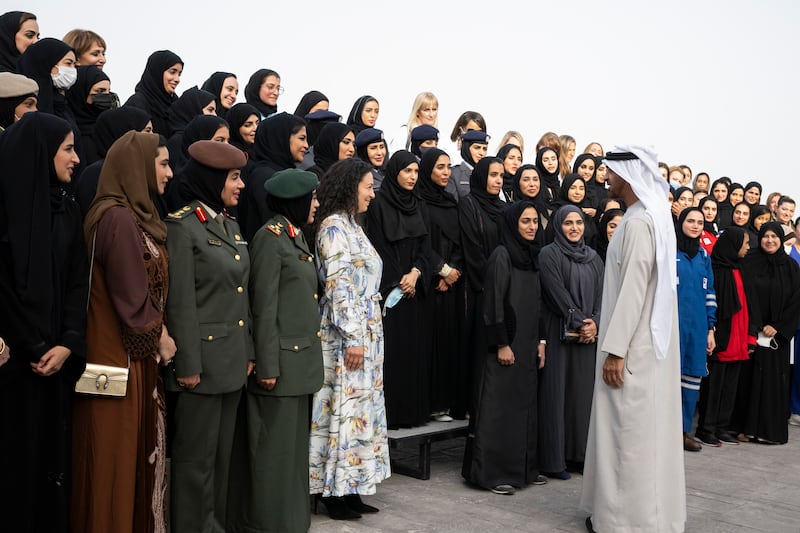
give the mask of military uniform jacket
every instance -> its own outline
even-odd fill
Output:
[[[200,374],[201,382],[191,392],[203,394],[217,394],[236,391],[245,385],[248,360],[253,359],[253,350],[248,287],[250,264],[247,246],[235,221],[228,218],[225,222],[227,234],[199,201],[194,201],[166,217],[170,280],[167,302],[167,327],[177,346],[174,362],[165,380],[168,389],[182,391],[175,378]]]
[[[250,245],[251,257],[251,271],[250,288],[253,318],[256,368],[248,383],[248,390],[252,393],[275,396],[294,396],[314,393],[322,387],[323,367],[320,334],[320,315],[317,290],[317,278],[312,254],[299,228],[293,227],[282,215],[276,215],[257,231]],[[277,377],[276,386],[269,392],[258,386],[255,380]]]

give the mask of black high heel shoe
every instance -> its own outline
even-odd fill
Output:
[[[379,512],[379,509],[373,506],[367,504],[362,501],[359,494],[354,494],[350,495],[346,495],[342,498],[347,507],[356,512],[362,514],[368,514],[375,513]]]
[[[337,497],[322,497],[318,495],[316,499],[324,505],[330,518],[336,520],[351,520],[361,518],[361,514],[349,507],[345,502],[343,498]]]

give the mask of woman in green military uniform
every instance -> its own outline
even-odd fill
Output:
[[[236,222],[226,215],[225,209],[236,205],[243,186],[240,170],[247,162],[243,152],[228,144],[211,141],[198,141],[189,147],[190,160],[186,165],[180,193],[189,204],[167,217],[167,246],[172,277],[167,300],[167,323],[178,347],[172,371],[167,372],[166,385],[169,390],[180,391],[175,405],[171,468],[171,529],[174,533],[223,531],[225,527],[229,474],[237,409],[253,357],[248,286],[250,263],[246,244]]]
[[[309,396],[322,387],[323,375],[317,278],[311,250],[299,226],[312,223],[318,203],[314,194],[318,182],[314,173],[293,169],[276,172],[264,185],[267,192],[267,206],[274,215],[256,233],[250,245],[251,259],[250,289],[254,328],[256,371],[249,377],[246,407],[246,461],[241,471],[241,493],[231,497],[242,509],[232,509],[228,531],[245,532],[306,532],[310,526],[308,460],[309,432]]]

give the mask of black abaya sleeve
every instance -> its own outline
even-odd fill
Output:
[[[510,344],[513,340],[515,323],[513,312],[510,308],[508,302],[508,293],[510,285],[512,264],[505,246],[498,246],[489,258],[487,265],[483,291],[483,324],[486,328],[487,334],[486,338],[488,346],[494,348]]]
[[[480,292],[484,286],[483,273],[487,259],[483,246],[485,229],[485,222],[479,208],[470,196],[466,196],[461,201],[458,208],[464,260],[464,268],[470,290]]]

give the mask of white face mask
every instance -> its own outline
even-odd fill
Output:
[[[67,89],[74,85],[77,79],[77,69],[73,67],[57,66],[58,72],[51,75],[52,80],[55,87],[66,90]]]

